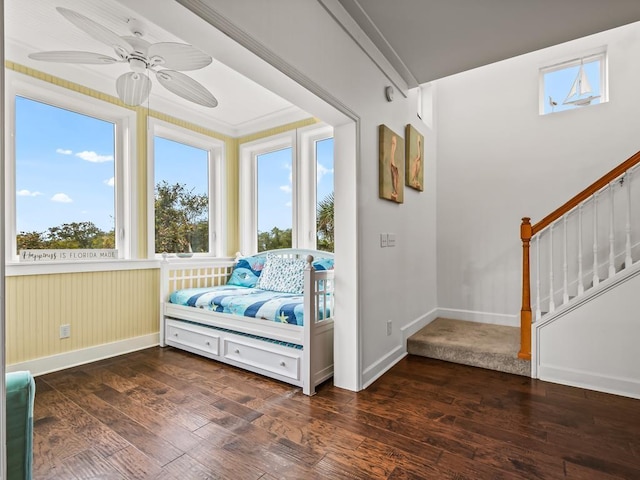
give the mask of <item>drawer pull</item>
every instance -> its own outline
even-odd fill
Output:
[[[284,361],[281,361],[280,364],[280,366],[285,367],[286,365]]]
[[[177,337],[178,337],[178,333],[174,333],[174,336]]]
[[[209,346],[211,345],[209,340],[208,342],[207,340],[206,345]]]
[[[235,353],[238,354],[240,353],[240,350],[239,349],[235,349]]]

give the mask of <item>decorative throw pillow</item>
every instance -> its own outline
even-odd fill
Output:
[[[319,258],[321,259],[314,260],[312,264],[315,270],[330,270],[334,269],[334,259],[332,258]]]
[[[272,254],[267,254],[267,258],[264,267],[255,288],[279,292],[299,294],[303,293],[304,271],[306,263],[305,259],[300,259],[282,258]]]
[[[240,258],[236,264],[227,284],[252,288],[256,286],[258,280],[264,267],[266,260],[266,256],[252,256]]]

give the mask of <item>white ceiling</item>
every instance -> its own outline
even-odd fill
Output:
[[[640,21],[640,0],[396,0],[392,1],[374,0],[338,0],[411,87],[457,73],[631,23]]]
[[[121,63],[102,65],[84,65],[62,64],[32,60],[26,56],[30,53],[40,51],[65,50],[79,50],[100,53],[116,57],[112,49],[91,37],[68,21],[55,10],[59,6],[69,8],[95,21],[121,36],[131,35],[127,21],[137,16],[121,4],[112,0],[93,1],[79,0],[5,0],[5,39],[6,59],[95,89],[116,96],[115,85],[116,78],[129,70],[128,65]],[[214,59],[213,63],[203,69],[185,73],[208,88],[220,102],[216,108],[203,107],[180,98],[169,92],[151,77],[153,85],[149,101],[149,107],[193,122],[228,135],[237,136],[311,116],[278,96]],[[143,19],[139,19],[144,27],[144,39],[152,43],[169,41],[185,43],[180,39]]]
[[[338,0],[393,65],[410,87],[483,65],[640,20],[640,0],[490,0]],[[81,50],[114,55],[110,48],[95,40],[70,23],[55,10],[58,5],[77,11],[120,35],[130,35],[128,20],[136,17],[123,0],[9,0],[4,2],[6,59],[114,95],[116,78],[129,69],[122,63],[97,66],[82,66],[33,61],[26,56],[31,52],[48,50]],[[185,73],[207,87],[218,98],[219,106],[212,109],[199,106],[173,95],[154,81],[148,107],[191,121],[229,135],[237,136],[308,117],[307,113],[219,62],[215,61],[204,69]],[[145,40],[152,42],[182,40],[139,17],[145,27]]]

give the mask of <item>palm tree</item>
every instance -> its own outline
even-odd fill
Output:
[[[318,249],[333,252],[334,250],[334,193],[332,192],[317,203],[317,214],[316,225],[318,240]]]

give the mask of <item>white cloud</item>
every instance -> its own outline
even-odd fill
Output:
[[[289,175],[288,178],[290,185],[292,182],[292,168],[291,164],[284,164],[283,167],[289,171]]]
[[[56,153],[64,155],[70,155],[74,152],[71,151],[73,150],[67,149],[58,148],[57,150],[56,148]]]
[[[114,177],[112,177],[108,179],[103,181],[103,183],[111,187],[115,186],[114,185]]]
[[[56,193],[51,199],[51,201],[62,203],[70,203],[74,201],[67,195],[68,194],[63,193]]]
[[[33,197],[41,195],[44,195],[40,192],[36,191],[32,192],[26,189],[23,189],[16,192],[17,196],[29,196]]]
[[[290,207],[288,208],[292,207],[292,202],[286,202],[285,205],[285,207]]]
[[[94,163],[102,163],[106,162],[113,161],[113,155],[100,155],[93,151],[83,151],[75,154],[78,157],[86,161]]]
[[[292,187],[289,185],[283,185],[279,187],[281,191],[285,192],[286,193],[291,193],[292,191]]]
[[[318,162],[317,169],[317,174],[316,172],[317,178],[317,183],[319,184],[324,176],[328,174],[333,174],[334,170],[333,169],[329,169],[321,164],[319,163]]]

